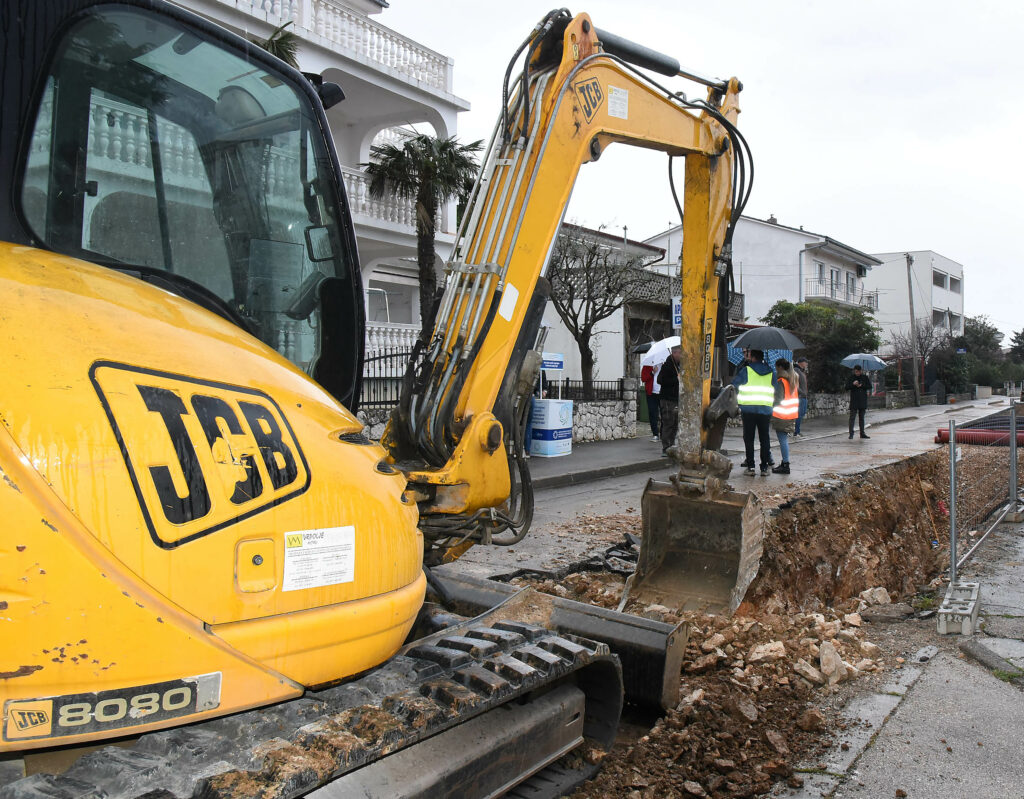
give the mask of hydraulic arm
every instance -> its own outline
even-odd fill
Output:
[[[731,230],[748,192],[749,158],[736,126],[740,82],[709,80],[679,69],[678,62],[595,28],[588,16],[555,11],[543,18],[515,56],[525,52],[525,68],[510,90],[506,79],[506,105],[487,150],[484,165],[463,220],[432,339],[423,346],[408,376],[406,395],[389,428],[385,442],[417,488],[425,536],[452,558],[473,542],[515,543],[529,526],[529,478],[522,460],[520,422],[537,360],[526,356],[533,346],[547,292],[544,272],[581,165],[597,160],[612,143],[624,143],[685,157],[682,270],[684,366],[680,399],[680,480],[699,494],[718,494],[730,464],[717,454],[731,392],[711,403],[716,341],[721,345],[720,299],[729,286]],[[706,100],[690,100],[657,84],[631,64],[696,80],[708,87]],[[518,509],[504,502],[510,494],[524,498]]]

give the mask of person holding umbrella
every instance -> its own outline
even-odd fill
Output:
[[[743,466],[747,475],[754,475],[754,438],[756,433],[760,446],[760,474],[767,475],[771,462],[770,443],[770,427],[773,411],[775,392],[775,376],[771,367],[764,363],[764,353],[757,349],[750,349],[750,360],[741,367],[732,384],[737,387],[737,401],[740,408],[743,425],[743,434],[746,456]]]
[[[660,385],[658,381],[659,364],[643,364],[641,370],[641,379],[644,384],[650,426],[654,442],[659,440],[660,396]]]
[[[660,433],[663,453],[667,453],[669,448],[674,445],[678,429],[679,400],[681,365],[681,348],[678,343],[671,347],[670,353],[658,372],[661,428]]]
[[[855,418],[859,417],[860,438],[865,439],[871,438],[865,432],[865,414],[867,406],[867,398],[871,388],[870,379],[864,374],[861,366],[858,364],[853,366],[853,373],[847,382],[846,387],[850,394],[849,429],[849,439],[854,439],[854,424]]]

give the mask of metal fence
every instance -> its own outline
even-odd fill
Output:
[[[805,298],[825,298],[852,305],[861,305],[873,310],[878,310],[878,291],[872,292],[865,291],[862,287],[852,286],[840,281],[834,281],[815,278],[810,278],[805,281]]]
[[[412,355],[412,350],[394,348],[380,350],[364,360],[362,387],[359,408],[389,408],[398,404],[400,398],[402,383],[408,363]],[[548,397],[584,401],[612,401],[626,399],[624,379],[604,381],[590,381],[566,379],[555,381],[545,381],[544,387]]]
[[[391,348],[381,350],[364,360],[362,386],[360,397],[360,408],[389,408],[398,404],[401,393],[402,381],[409,361],[412,355],[412,350]]]
[[[544,382],[548,398],[556,398],[585,401],[612,401],[625,399],[624,379],[605,381],[592,381],[574,380],[566,378],[558,381]]]
[[[1021,476],[1024,471],[1024,416],[1020,413],[1024,407],[1012,401],[1009,409],[959,425],[950,420],[948,431],[939,430],[939,441],[949,441],[949,491],[950,583],[957,583],[957,572],[996,526],[1010,513],[1016,513],[1021,492]]]

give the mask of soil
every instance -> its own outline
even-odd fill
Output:
[[[768,519],[759,573],[734,617],[678,612],[662,606],[627,607],[627,611],[668,622],[687,620],[693,625],[680,676],[682,702],[652,723],[626,724],[615,747],[604,757],[599,775],[576,791],[574,798],[744,797],[765,794],[780,780],[798,788],[803,779],[796,770],[826,752],[842,723],[839,712],[851,697],[878,685],[924,644],[937,644],[933,620],[917,620],[909,606],[887,605],[888,613],[875,612],[860,594],[870,591],[872,603],[889,598],[924,610],[935,604],[942,571],[948,567],[948,455],[940,450],[851,477],[828,476],[816,486],[770,484],[756,490]],[[617,607],[625,578],[591,560],[582,571],[553,575],[524,575],[512,580],[554,594],[610,608]],[[1006,451],[965,446],[958,503],[976,516],[1004,494]],[[567,526],[578,532],[582,524],[599,541],[611,542],[642,534],[639,513],[579,519]],[[619,564],[614,554],[604,564]]]

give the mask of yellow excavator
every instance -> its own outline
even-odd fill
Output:
[[[363,293],[352,223],[323,108],[343,99],[339,88],[293,70],[237,36],[161,0],[21,2],[3,4],[3,118],[0,130],[0,336],[0,505],[7,520],[0,536],[0,797],[259,797],[559,795],[590,775],[613,740],[623,698],[672,705],[686,631],[624,614],[432,574],[429,566],[456,558],[473,544],[517,544],[528,532],[533,499],[522,451],[523,419],[538,362],[535,344],[546,292],[543,273],[578,170],[618,141],[685,156],[684,349],[678,475],[645,494],[645,538],[632,594],[667,598],[675,587],[664,575],[689,568],[697,602],[733,608],[755,568],[760,532],[755,505],[726,488],[727,462],[715,453],[734,395],[711,396],[721,293],[728,287],[731,228],[747,195],[745,144],[736,129],[738,81],[710,81],[561,9],[541,19],[512,60],[523,57],[463,222],[432,339],[418,346],[381,445],[368,440],[356,418],[363,354]],[[708,87],[706,100],[661,88],[635,66],[696,80]]]

